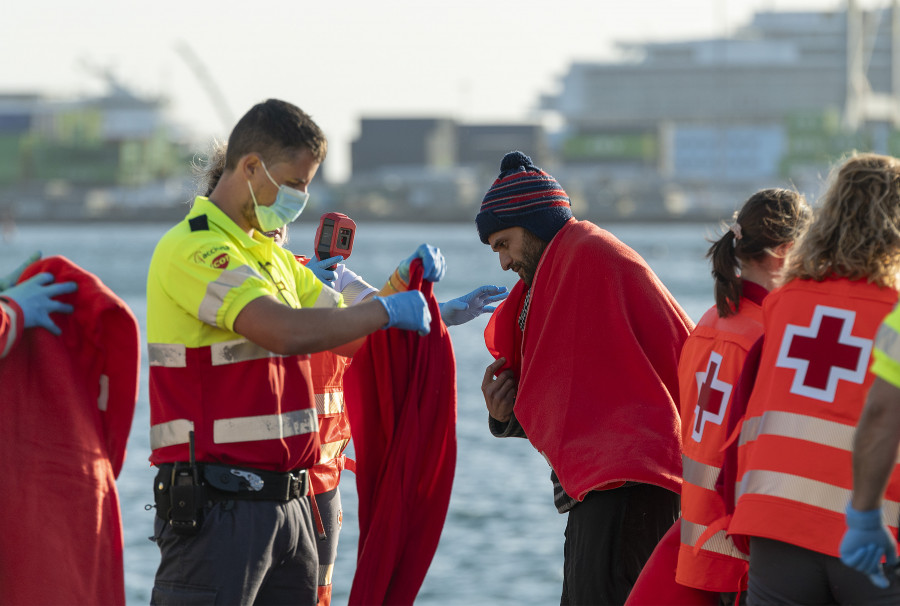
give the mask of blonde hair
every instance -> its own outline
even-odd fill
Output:
[[[808,279],[820,281],[832,276],[853,280],[864,279],[883,287],[898,288],[900,264],[900,160],[893,157],[869,153],[853,155],[832,172],[831,184],[822,198],[810,228],[788,254],[781,283],[796,279]]]
[[[213,140],[210,146],[210,150],[206,156],[202,158],[195,157],[191,165],[192,171],[194,178],[196,195],[208,197],[212,192],[222,175],[225,167],[227,144],[217,140]]]

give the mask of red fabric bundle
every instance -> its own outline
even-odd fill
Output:
[[[59,337],[42,328],[27,328],[20,341],[0,363],[0,414],[5,437],[0,442],[0,458],[5,464],[3,473],[4,495],[0,507],[0,604],[125,604],[122,525],[115,479],[123,464],[138,391],[140,343],[138,323],[125,303],[91,274],[62,257],[51,257],[28,266],[20,281],[40,272],[52,272],[57,282],[76,281],[79,291],[56,298],[75,307],[72,315],[54,314],[53,319],[63,332]]]
[[[348,604],[412,604],[420,588],[437,547],[448,508],[456,461],[456,398],[455,361],[451,341],[429,282],[423,281],[421,262],[415,261],[411,269],[410,289],[419,289],[426,298],[432,318],[430,335],[422,337],[411,331],[392,329],[378,331],[370,336],[356,354],[344,378],[344,390],[357,461],[356,472],[360,532],[357,566]]]
[[[680,546],[681,519],[679,518],[657,545],[641,572],[624,606],[701,606],[705,605],[716,606],[720,603],[720,593],[701,590],[679,584],[674,580]]]

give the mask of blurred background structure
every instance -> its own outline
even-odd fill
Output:
[[[621,42],[618,61],[572,61],[551,94],[540,95],[528,120],[470,121],[452,115],[361,115],[349,153],[349,171],[344,180],[328,179],[324,171],[314,186],[310,206],[345,212],[358,219],[471,220],[506,151],[522,149],[566,187],[578,217],[596,220],[704,220],[720,217],[755,189],[787,185],[814,197],[831,163],[854,150],[900,155],[900,0],[888,0],[883,7],[863,8],[849,0],[828,11],[759,11],[727,36],[665,42]],[[167,118],[167,99],[136,93],[108,68],[83,65],[84,69],[105,83],[106,94],[65,100],[42,93],[0,92],[0,217],[4,220],[165,219],[181,217],[193,192],[189,165],[207,150]],[[224,125],[236,118],[208,69],[186,43],[177,49]]]

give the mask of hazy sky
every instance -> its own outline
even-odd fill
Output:
[[[845,4],[840,0],[456,0],[447,3],[428,0],[351,0],[224,2],[159,0],[143,3],[120,0],[9,0],[0,13],[0,92],[36,92],[65,96],[102,92],[105,83],[97,71],[108,70],[135,92],[168,98],[171,117],[202,139],[226,138],[233,121],[259,100],[275,96],[294,102],[312,115],[330,138],[330,152],[324,170],[335,179],[346,176],[350,142],[357,135],[359,117],[402,115],[453,117],[465,121],[516,121],[528,117],[542,94],[553,93],[572,60],[612,60],[619,41],[672,40],[725,35],[747,22],[756,10],[833,10]],[[197,57],[208,80],[222,94],[215,100],[186,56]],[[857,0],[862,7],[886,6],[890,0]],[[227,107],[232,116],[224,125],[220,108]]]

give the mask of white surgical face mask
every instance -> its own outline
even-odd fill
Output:
[[[256,215],[262,232],[274,231],[297,219],[304,209],[308,200],[309,194],[283,184],[279,186],[268,172],[265,164],[260,161],[267,176],[278,189],[274,203],[269,206],[259,206],[249,180],[248,185],[254,204]]]

